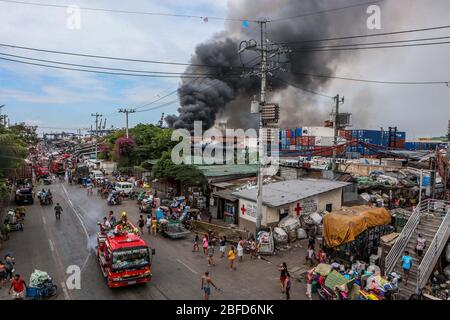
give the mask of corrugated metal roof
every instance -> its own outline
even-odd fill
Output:
[[[350,183],[338,181],[334,181],[322,179],[303,179],[301,180],[291,180],[273,183],[263,186],[263,204],[272,207],[277,207],[288,204],[319,194],[343,187],[349,185]],[[257,188],[252,188],[232,193],[237,197],[253,201],[256,201]]]
[[[234,175],[247,175],[256,174],[257,170],[257,165],[247,165],[232,164],[228,165],[201,165],[196,167],[201,170],[206,177],[214,177]]]

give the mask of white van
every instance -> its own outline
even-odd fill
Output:
[[[95,170],[91,172],[91,178],[95,180],[102,179],[104,179],[104,176],[102,172],[98,170]]]
[[[133,191],[133,184],[129,182],[116,182],[115,185],[115,190],[121,192],[123,192],[128,195],[129,194]]]

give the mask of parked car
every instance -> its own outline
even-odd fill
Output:
[[[34,200],[33,188],[21,188],[16,191],[15,199],[15,203],[18,205],[25,204],[33,204]]]

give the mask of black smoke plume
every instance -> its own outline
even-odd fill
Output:
[[[337,65],[348,61],[355,55],[346,51],[299,51],[297,49],[337,44],[332,42],[300,42],[315,39],[322,39],[342,35],[366,33],[367,5],[315,15],[306,14],[344,6],[343,1],[307,0],[233,0],[228,3],[230,17],[254,19],[302,16],[297,18],[269,22],[267,26],[267,37],[272,43],[297,42],[286,45],[293,51],[289,56],[274,57],[273,62],[280,62],[280,66],[288,70],[288,72],[277,71],[269,80],[268,86],[270,90],[269,101],[279,103],[281,108],[281,125],[294,125],[306,120],[311,124],[318,124],[325,120],[328,112],[318,111],[314,106],[316,97],[288,86],[286,82],[310,90],[320,91],[326,89],[329,80],[325,78],[307,77],[299,73],[333,75]],[[170,127],[192,130],[194,120],[202,120],[204,129],[212,126],[218,117],[226,120],[229,127],[247,128],[256,126],[255,118],[250,116],[250,102],[255,95],[259,100],[260,81],[258,77],[240,77],[246,70],[241,63],[249,67],[259,67],[258,53],[247,51],[238,56],[239,44],[242,40],[255,39],[259,44],[260,30],[256,23],[250,22],[250,26],[244,27],[240,22],[228,21],[225,31],[215,35],[213,39],[198,45],[191,60],[192,64],[223,66],[223,68],[209,68],[201,66],[191,66],[186,69],[186,73],[212,74],[205,79],[183,79],[178,91],[180,102],[179,115],[166,116],[166,120]],[[367,2],[368,1],[345,1],[345,6]],[[285,81],[280,81],[275,78],[280,78]]]

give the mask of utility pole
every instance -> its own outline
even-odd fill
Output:
[[[98,151],[98,119],[103,116],[102,115],[98,113],[94,113],[96,114],[91,114],[92,117],[95,117],[95,150],[95,158],[97,161]]]
[[[129,136],[129,130],[128,132],[129,125],[128,118],[130,113],[134,113],[137,111],[134,109],[122,109],[122,108],[118,110],[118,112],[123,113],[125,113],[126,119],[126,137],[128,140]]]
[[[267,20],[258,21],[260,28],[260,39],[259,48],[256,40],[252,39],[246,41],[242,41],[238,52],[240,55],[243,51],[248,50],[259,51],[261,56],[260,70],[255,70],[245,75],[245,76],[258,75],[261,79],[260,100],[258,108],[259,118],[258,157],[257,184],[257,198],[256,221],[256,232],[260,231],[262,222],[263,184],[264,175],[263,170],[264,165],[262,162],[264,144],[263,135],[264,123],[262,114],[266,105],[267,79],[267,75],[273,71],[279,69],[279,66],[274,64],[268,65],[268,54],[272,57],[290,52],[289,49],[270,43],[267,38]],[[278,119],[275,115],[272,123],[277,123]],[[253,109],[252,112],[256,113]]]
[[[335,171],[337,170],[337,165],[336,161],[337,153],[338,138],[339,122],[339,107],[340,103],[344,103],[344,98],[343,96],[340,100],[340,97],[338,93],[333,99],[334,99],[336,103],[335,106],[334,119],[333,123],[334,131],[334,145],[332,157],[332,170]]]

